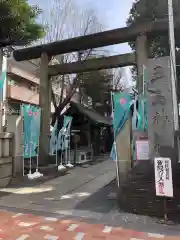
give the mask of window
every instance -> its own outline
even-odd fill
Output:
[[[39,89],[38,86],[33,85],[35,86],[31,85],[27,87],[29,88],[28,89],[32,91],[34,92],[32,93],[39,93]]]
[[[8,114],[11,115],[20,115],[21,111],[20,110],[20,105],[21,107],[20,103],[9,103]]]
[[[16,85],[16,81],[12,79],[9,79],[8,81],[8,85],[16,86],[14,85]]]

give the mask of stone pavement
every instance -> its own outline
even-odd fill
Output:
[[[0,240],[41,240],[45,239],[50,240],[156,240],[160,239],[169,240],[179,240],[180,237],[167,237],[163,235],[159,234],[146,233],[134,231],[135,230],[124,229],[120,227],[116,228],[109,226],[102,225],[98,224],[88,224],[84,222],[80,222],[72,220],[61,220],[57,218],[51,218],[18,213],[14,213],[5,211],[0,211]]]
[[[82,215],[90,216],[94,212],[94,216],[101,217],[102,214],[111,210],[112,206],[108,203],[102,206],[102,201],[107,202],[106,195],[105,190],[106,192],[105,186],[111,182],[115,177],[116,173],[115,168],[115,163],[111,161],[105,161],[98,164],[86,167],[78,167],[69,171],[69,174],[54,179],[43,183],[37,184],[33,186],[29,185],[14,185],[4,189],[0,189],[0,208],[9,207],[19,209],[23,209],[57,214],[72,215]],[[33,180],[29,181],[33,183]],[[99,203],[97,206],[97,202]]]
[[[180,239],[180,226],[168,226],[161,224],[157,224],[156,220],[147,217],[124,213],[119,211],[114,200],[108,200],[108,194],[115,190],[116,186],[113,182],[116,173],[115,168],[115,163],[111,161],[105,161],[98,164],[90,166],[78,167],[70,171],[67,175],[52,179],[42,183],[31,181],[27,183],[23,182],[17,185],[13,185],[8,188],[0,190],[0,239],[13,240],[47,239],[52,240],[69,240],[73,239],[78,240],[98,239],[103,240],[107,239],[130,240],[143,240],[163,238],[166,239]]]

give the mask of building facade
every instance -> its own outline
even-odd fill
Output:
[[[11,58],[8,58],[7,63],[7,71],[6,92],[6,103],[9,107],[6,107],[7,111],[7,114],[11,114],[20,115],[20,108],[22,103],[30,104],[38,106],[39,104],[39,78],[37,77],[36,70],[38,66],[39,65],[37,65],[30,61],[22,62],[17,62]],[[57,102],[60,97],[61,91],[61,89],[59,85],[53,84],[53,89]],[[54,112],[54,108],[52,102],[51,105],[51,112]],[[64,90],[64,96],[62,97],[65,97],[65,92]]]

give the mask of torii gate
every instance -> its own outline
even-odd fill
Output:
[[[41,121],[39,145],[39,156],[40,160],[46,158],[48,155],[49,135],[51,92],[50,81],[51,76],[97,70],[111,68],[123,67],[133,65],[137,65],[138,73],[138,89],[141,93],[143,85],[142,87],[141,77],[143,73],[143,65],[146,65],[148,59],[147,44],[147,37],[150,36],[168,34],[168,22],[167,18],[162,20],[154,21],[149,23],[133,24],[128,27],[121,28],[88,35],[65,40],[50,43],[18,50],[15,50],[13,54],[16,61],[20,61],[41,58],[40,71],[40,89],[39,100],[41,111]],[[57,55],[100,47],[122,43],[135,41],[135,53],[119,55],[108,57],[88,60],[81,62],[76,62],[68,64],[56,65],[48,65],[50,57]],[[175,29],[180,28],[180,18],[175,18]]]

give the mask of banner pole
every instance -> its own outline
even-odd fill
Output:
[[[70,134],[69,132],[68,139],[68,155],[69,155],[68,159],[68,163],[71,163],[70,158]]]
[[[69,164],[71,164],[71,151],[70,153],[71,149],[70,142],[71,135],[69,131],[69,135],[68,138],[69,136],[68,142],[69,156]]]
[[[31,153],[32,149],[32,144],[31,133],[30,136],[30,164],[29,168],[30,166],[29,173],[32,174],[32,157]]]
[[[36,172],[40,171],[39,170],[39,137],[38,135],[37,149],[36,163]],[[39,114],[40,116],[39,117],[41,118],[41,109],[39,109]],[[40,130],[38,131],[40,132]],[[38,134],[40,135],[40,133]],[[40,121],[39,120],[39,122],[40,122]],[[40,128],[39,127],[39,129],[40,129]]]
[[[58,137],[56,135],[56,166],[58,166],[57,151],[58,153],[58,140],[57,142]]]
[[[63,136],[62,134],[60,139],[61,143],[61,160],[60,165],[63,165]],[[61,131],[61,130],[60,129],[60,131]]]
[[[39,141],[38,139],[37,151],[36,164],[36,172],[40,171],[39,170]]]
[[[113,129],[114,141],[113,143],[116,155],[116,160],[115,158],[116,165],[116,169],[117,181],[118,189],[120,186],[119,171],[118,161],[117,150],[116,142],[115,133]],[[112,112],[112,116],[114,120],[114,109],[113,98],[113,94],[111,91],[111,100]]]
[[[23,105],[21,104],[20,110],[20,114],[22,118],[22,122],[23,130],[22,136],[23,144],[22,143],[23,147],[23,151],[22,155],[23,159],[23,176],[25,176],[25,168],[24,170],[25,165],[24,161],[25,161],[24,155],[25,151],[24,138],[24,118],[23,109]]]
[[[3,100],[3,88],[0,88],[0,131],[1,133],[3,129],[2,126],[2,114]],[[3,48],[0,48],[0,81],[3,81]]]
[[[68,168],[72,168],[75,166],[73,165],[72,164],[70,158],[71,158],[70,149],[70,140],[71,134],[69,129],[68,128],[66,138],[67,156],[68,160],[67,161],[67,166]]]
[[[58,166],[58,171],[65,171],[66,169],[65,165],[64,167],[63,164],[63,129],[64,128],[60,129],[58,136],[58,140],[60,153],[60,164]]]
[[[68,164],[68,153],[67,149],[68,151],[67,146],[67,133],[65,129],[64,145],[65,145],[65,155],[66,163],[66,167]]]
[[[39,138],[40,130],[38,132],[37,139],[38,139],[37,143],[37,147],[36,162],[36,171],[37,172],[33,173],[33,178],[38,178],[43,177],[43,174],[39,172]],[[41,116],[41,108],[35,110],[37,110],[36,118],[37,117],[39,116],[39,120]],[[38,121],[36,122],[40,124],[40,121],[36,120]],[[40,129],[40,126],[39,127],[38,129]]]

